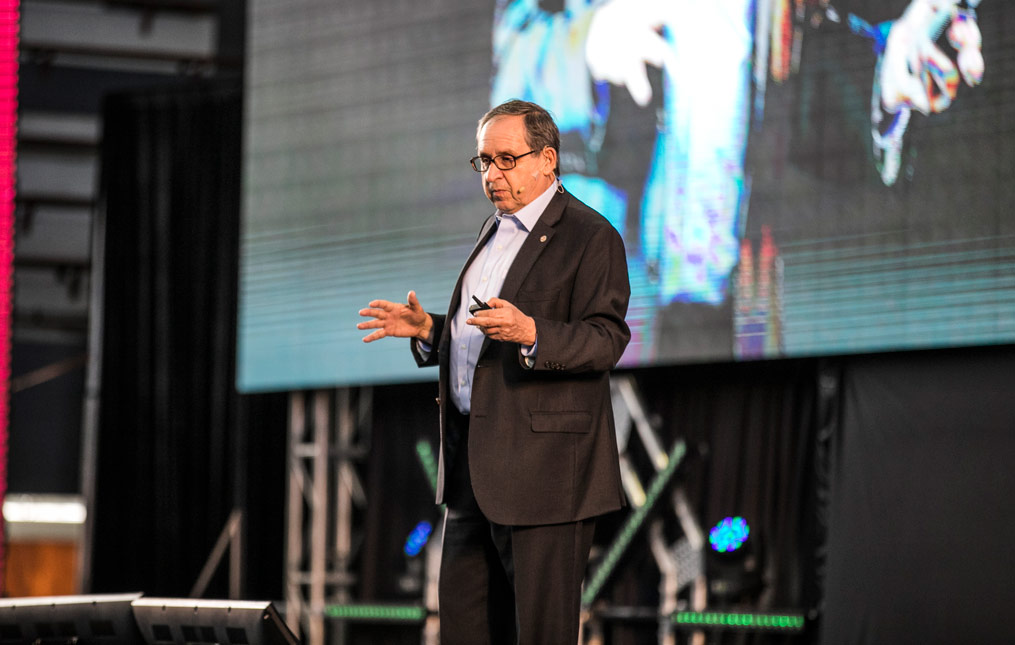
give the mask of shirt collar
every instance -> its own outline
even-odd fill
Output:
[[[499,222],[501,217],[505,216],[514,217],[527,232],[531,231],[534,226],[553,197],[558,188],[559,180],[555,179],[546,190],[535,199],[513,214],[506,214],[498,210],[496,214]]]

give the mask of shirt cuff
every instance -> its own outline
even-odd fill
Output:
[[[416,346],[418,352],[421,358],[425,361],[429,359],[432,350],[432,346],[424,341],[418,339],[414,339]]]
[[[535,364],[535,358],[538,347],[538,337],[532,346],[519,346],[520,353],[522,357],[524,366],[528,369],[532,369]]]

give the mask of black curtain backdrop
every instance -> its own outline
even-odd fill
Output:
[[[242,96],[238,81],[230,85],[202,85],[186,89],[111,96],[104,105],[101,195],[105,207],[104,320],[92,592],[142,591],[150,595],[187,596],[233,509],[245,513],[245,597],[276,600],[282,590],[286,395],[239,396],[234,387],[241,150]],[[204,597],[227,597],[227,557]]]
[[[681,437],[689,449],[672,485],[682,487],[707,539],[708,530],[726,516],[742,516],[749,522],[762,587],[730,598],[709,597],[712,609],[738,611],[805,610],[818,604],[817,589],[807,583],[815,578],[824,533],[817,524],[819,501],[814,493],[820,488],[815,462],[822,363],[814,359],[760,363],[703,365],[652,368],[635,372],[636,380],[668,446]],[[659,578],[644,529],[637,537],[604,595],[617,605],[657,606]],[[608,625],[609,642],[628,645],[658,642],[656,625],[617,621]],[[769,643],[806,642],[810,634],[796,636],[756,634],[712,633],[710,643]],[[667,536],[671,541],[680,536],[669,494],[665,494],[651,517],[664,517],[672,529]],[[597,537],[605,546],[627,514],[624,510],[601,524]],[[631,441],[630,455],[637,459],[642,447],[636,438]],[[650,471],[645,465],[639,469],[646,480]],[[680,597],[689,600],[686,590]]]
[[[836,436],[822,643],[1015,643],[1015,623],[1009,617],[1015,602],[1015,560],[1011,553],[1015,522],[1015,346],[853,358],[843,370],[841,432]]]

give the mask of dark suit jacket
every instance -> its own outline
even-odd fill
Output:
[[[631,336],[625,321],[630,292],[624,245],[617,231],[600,215],[566,192],[555,194],[514,259],[499,296],[535,319],[538,342],[534,368],[526,369],[517,344],[485,339],[476,367],[471,398],[468,453],[474,496],[488,520],[505,525],[544,525],[584,519],[618,509],[624,504],[609,386],[609,371],[616,365]],[[432,315],[437,349],[423,359],[412,342],[414,355],[421,366],[440,364],[439,397],[441,412],[441,450],[437,502],[444,500],[444,475],[454,455],[449,454],[446,434],[448,409],[454,407],[448,395],[451,317],[459,308],[463,268],[446,316]],[[493,216],[486,222],[465,268],[469,266],[492,232]]]

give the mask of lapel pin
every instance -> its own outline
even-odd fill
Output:
[[[546,241],[547,240],[547,236],[546,235],[542,235],[540,238],[540,241],[541,243]]]

